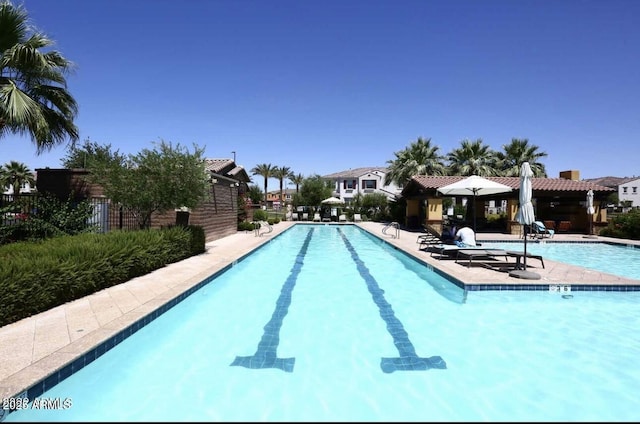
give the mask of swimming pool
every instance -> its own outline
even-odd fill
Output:
[[[445,421],[633,421],[638,419],[640,382],[640,338],[638,334],[640,293],[576,292],[571,299],[551,292],[483,291],[466,292],[385,242],[353,226],[296,224],[88,365],[42,394],[41,398],[71,402],[69,409],[26,409],[8,414],[6,421]]]
[[[545,259],[549,259],[628,278],[640,280],[640,248],[625,245],[593,242],[582,243],[578,242],[548,242],[540,243],[536,241],[527,241],[527,252],[542,255]],[[524,246],[523,241],[518,242],[483,242],[482,247],[500,248],[508,250],[523,250]]]

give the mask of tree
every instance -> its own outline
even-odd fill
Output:
[[[289,177],[291,171],[290,167],[284,167],[286,166],[278,167],[277,166],[272,169],[272,176],[278,179],[279,181],[280,196],[279,197],[281,205],[282,207],[284,204],[284,196],[283,191],[284,179]]]
[[[93,164],[114,161],[117,163],[121,163],[126,157],[118,152],[120,150],[112,151],[111,144],[103,145],[86,139],[82,145],[78,146],[74,143],[72,143],[67,153],[66,157],[61,160],[63,167],[71,169],[78,168],[91,168]]]
[[[454,150],[447,155],[447,159],[449,163],[451,175],[456,175],[467,176],[476,175],[485,177],[488,176],[493,176],[497,174],[496,166],[497,162],[496,155],[488,145],[483,145],[482,139],[477,139],[473,141],[466,139],[461,141],[461,147]]]
[[[11,186],[13,191],[14,201],[20,193],[20,189],[23,185],[28,183],[33,187],[35,184],[35,179],[33,173],[25,164],[15,161],[11,161],[0,168],[0,185],[3,189],[3,191]]]
[[[291,183],[295,184],[296,188],[296,193],[299,193],[299,188],[301,184],[302,184],[304,180],[304,176],[301,173],[295,174],[292,172],[286,177],[288,177],[291,182]]]
[[[525,162],[528,162],[535,177],[547,177],[545,166],[539,162],[539,159],[547,156],[547,153],[538,151],[539,147],[534,145],[529,145],[528,139],[522,139],[512,138],[510,144],[502,146],[504,152],[496,152],[498,163],[502,176],[520,176],[521,165]]]
[[[300,189],[298,201],[305,205],[315,207],[320,205],[321,201],[331,196],[333,192],[333,182],[325,180],[319,175],[315,174],[305,179]]]
[[[264,177],[264,204],[266,207],[267,201],[267,188],[268,178],[273,177],[274,166],[270,164],[263,164],[257,165],[250,171],[255,175],[260,175]]]
[[[259,186],[253,184],[248,186],[247,196],[250,198],[252,203],[257,205],[258,204],[259,204],[263,197],[263,193]]]
[[[105,196],[120,204],[136,216],[140,228],[149,228],[151,216],[154,212],[161,213],[180,207],[195,208],[204,200],[210,187],[209,175],[205,172],[205,162],[202,156],[204,150],[195,145],[193,154],[179,144],[173,145],[162,140],[153,150],[144,149],[135,156],[129,155],[127,159],[118,159],[115,154],[101,162],[95,162],[91,164],[89,179],[103,187]]]
[[[42,33],[33,31],[26,10],[21,6],[15,6],[3,0],[0,4],[0,137],[8,133],[24,135],[28,134],[36,145],[38,154],[64,142],[68,137],[72,142],[78,139],[78,130],[74,123],[78,108],[75,100],[67,90],[65,75],[71,71],[74,65],[55,50],[44,52],[47,48],[53,46],[54,42]]]
[[[396,159],[387,161],[389,165],[389,170],[385,177],[385,186],[393,182],[400,187],[404,186],[414,175],[445,175],[446,171],[443,161],[443,157],[437,154],[439,147],[431,145],[431,139],[424,139],[420,136],[415,142],[411,143],[409,147],[399,152],[394,152]]]

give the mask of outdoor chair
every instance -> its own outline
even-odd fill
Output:
[[[302,221],[308,221],[309,217],[308,219],[308,214],[307,212],[303,212],[302,217]]]
[[[319,222],[321,221],[321,217],[319,213],[314,213],[313,220],[313,222]]]
[[[345,214],[341,214],[340,216],[339,214],[338,221],[341,222],[346,222],[347,220],[346,216]]]
[[[543,238],[547,237],[551,238],[555,235],[555,231],[546,227],[541,221],[535,221],[531,226],[531,233],[532,237]]]
[[[362,220],[361,214],[354,214],[353,216],[354,222],[361,222]]]

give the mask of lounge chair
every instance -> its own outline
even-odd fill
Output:
[[[321,217],[319,213],[314,213],[313,220],[313,222],[319,222],[321,221]]]
[[[547,237],[551,238],[555,235],[555,231],[546,227],[541,221],[535,221],[531,226],[531,233],[532,237],[543,238]]]
[[[292,213],[292,221],[297,221],[299,217],[297,212],[293,212],[295,213]]]
[[[361,222],[362,220],[361,214],[354,214],[353,216],[354,222]]]
[[[309,217],[308,219],[308,214],[307,212],[303,212],[302,215],[302,221],[308,221]]]
[[[463,250],[488,250],[479,246],[473,247],[461,247],[454,244],[436,244],[434,245],[427,245],[425,251],[430,252],[432,257],[434,257],[434,254],[438,254],[437,259],[441,259],[445,257],[452,258],[456,258],[458,251]]]
[[[478,249],[460,248],[456,254],[456,264],[461,260],[467,261],[467,267],[469,268],[474,260],[482,260],[479,264],[485,267],[494,268],[496,264],[500,266],[510,265],[507,263],[508,257],[513,257],[513,255],[503,249],[484,249],[480,248]],[[502,257],[506,261],[497,261],[497,259]]]
[[[347,220],[346,216],[345,214],[341,214],[340,216],[339,214],[338,221],[341,222],[346,222]]]

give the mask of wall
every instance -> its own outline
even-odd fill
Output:
[[[189,212],[188,223],[192,225],[198,225],[204,228],[207,242],[237,233],[238,219],[238,187],[235,181],[225,177],[217,176],[206,201],[201,206]],[[74,169],[38,169],[37,187],[39,192],[52,192],[65,201],[72,191],[76,199],[101,197],[103,192],[100,186],[90,184],[84,180],[89,171]],[[174,210],[163,214],[153,213],[151,220],[151,228],[158,228],[176,224],[179,214]],[[109,212],[110,230],[119,228],[119,209],[117,205],[110,205]],[[127,215],[124,227],[130,229],[137,227],[125,224],[132,218]]]

